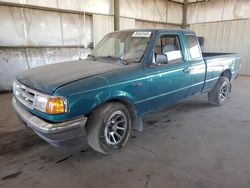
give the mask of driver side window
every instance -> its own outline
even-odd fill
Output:
[[[159,65],[165,65],[177,63],[181,63],[183,60],[180,44],[179,39],[177,35],[162,35],[158,40],[156,45],[154,49],[154,59],[153,61]]]

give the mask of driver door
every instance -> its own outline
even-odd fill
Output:
[[[182,47],[184,46],[179,38],[182,36],[172,33],[174,34],[164,34],[159,36],[155,44],[151,61],[149,65],[145,67],[146,81],[146,92],[145,94],[147,99],[144,103],[144,107],[148,111],[153,111],[158,108],[163,108],[174,104],[188,97],[190,90],[190,84],[191,80],[190,71],[191,71],[189,63],[185,61],[184,52]],[[164,55],[166,58],[164,63]]]

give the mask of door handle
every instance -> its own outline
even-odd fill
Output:
[[[189,73],[190,73],[192,69],[189,67],[186,68],[185,69],[184,67],[183,72],[188,74]]]

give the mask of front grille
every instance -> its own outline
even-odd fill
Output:
[[[36,92],[33,90],[22,84],[18,83],[16,83],[17,85],[15,88],[15,93],[14,93],[18,101],[20,101],[22,104],[31,109],[34,109],[35,100]]]

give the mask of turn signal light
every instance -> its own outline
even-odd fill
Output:
[[[46,113],[49,114],[61,114],[66,112],[66,108],[64,100],[61,98],[49,98],[46,106]]]

